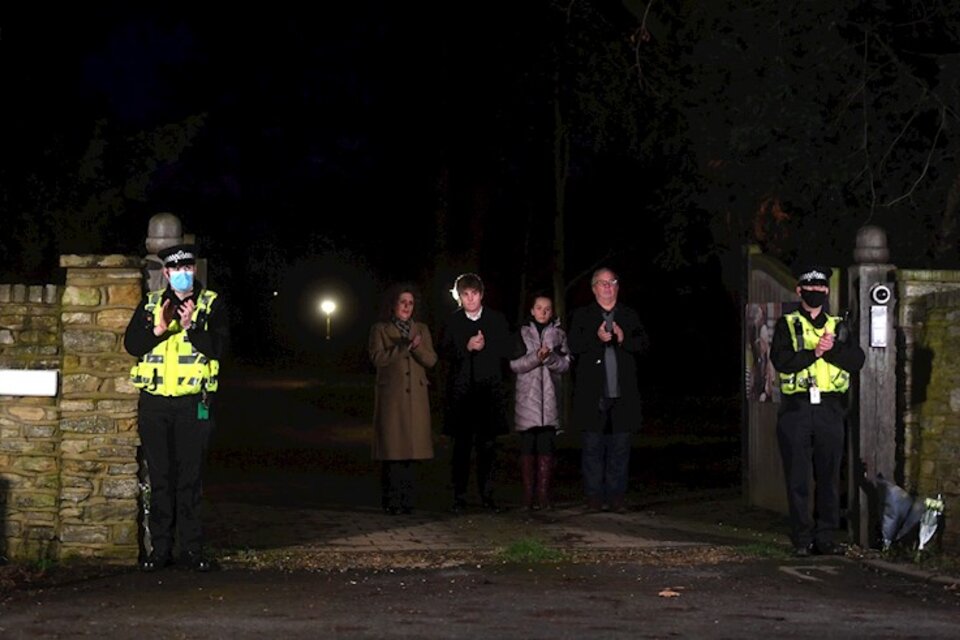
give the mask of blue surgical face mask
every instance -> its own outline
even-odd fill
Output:
[[[194,277],[193,273],[189,271],[182,271],[175,271],[170,274],[170,282],[171,286],[175,291],[182,292],[186,292],[192,290]]]

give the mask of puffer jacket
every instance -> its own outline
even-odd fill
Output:
[[[539,332],[534,321],[530,321],[520,328],[521,355],[509,361],[511,369],[516,375],[515,430],[521,431],[540,426],[560,427],[560,413],[559,404],[561,375],[569,369],[572,359],[568,348],[566,333],[560,328],[559,321],[555,320]],[[552,350],[543,362],[539,361],[537,353],[541,346],[547,346]]]

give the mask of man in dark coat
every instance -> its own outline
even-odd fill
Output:
[[[507,433],[507,407],[503,373],[513,347],[507,322],[502,313],[482,305],[484,287],[478,275],[469,273],[458,277],[455,284],[459,308],[448,320],[441,339],[441,352],[448,368],[448,380],[444,434],[452,437],[453,451],[451,463],[454,492],[453,512],[460,512],[465,508],[471,451],[475,449],[478,488],[483,506],[495,512],[498,508],[493,498],[492,481],[496,451],[496,436]]]
[[[614,512],[624,512],[632,434],[639,429],[641,421],[641,402],[638,382],[636,356],[645,350],[647,343],[645,330],[634,310],[618,302],[619,283],[616,273],[605,267],[595,271],[590,282],[596,301],[575,311],[572,318],[568,339],[570,349],[576,360],[574,375],[574,422],[582,431],[582,469],[588,510],[601,510],[605,506]]]

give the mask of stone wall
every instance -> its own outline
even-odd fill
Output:
[[[57,503],[59,490],[59,411],[56,397],[24,397],[0,396],[0,525],[4,534],[0,541],[0,556],[43,559],[56,552],[55,544],[58,525]],[[48,285],[1,284],[0,289],[0,369],[31,369],[60,370],[62,362],[60,339],[60,287]]]
[[[0,285],[0,369],[60,369],[60,396],[53,398],[0,397],[0,519],[4,528],[3,555],[16,559],[91,557],[134,560],[139,552],[138,529],[137,390],[128,383],[129,370],[135,360],[123,350],[122,337],[128,321],[141,298],[141,258],[111,255],[107,256],[62,256],[60,264],[66,271],[66,286],[26,287],[22,285]]]
[[[901,361],[898,367],[899,387],[898,411],[902,422],[903,443],[898,443],[898,465],[903,471],[902,483],[907,490],[922,498],[942,493],[946,504],[944,546],[953,550],[960,550],[960,521],[951,516],[960,508],[960,272],[900,270],[897,275],[899,296],[898,323],[901,341]]]

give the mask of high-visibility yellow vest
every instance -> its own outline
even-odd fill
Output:
[[[189,340],[188,332],[180,326],[179,317],[168,324],[168,337],[140,359],[131,370],[131,381],[133,385],[153,395],[164,396],[182,396],[216,391],[218,387],[219,362],[198,352]],[[198,297],[197,305],[191,317],[192,323],[202,322],[206,327],[206,318],[217,293],[204,289]],[[160,318],[159,307],[164,290],[148,292],[146,307],[148,313],[154,313],[155,324],[159,324]]]
[[[779,373],[781,392],[787,395],[807,392],[813,382],[822,393],[843,393],[849,389],[850,373],[828,362],[822,358],[818,358],[814,363],[799,372],[791,373]],[[796,351],[815,349],[821,337],[827,332],[835,334],[837,325],[841,318],[828,315],[824,326],[818,330],[799,310],[786,315],[785,318],[792,343]],[[802,334],[798,340],[798,328]]]

